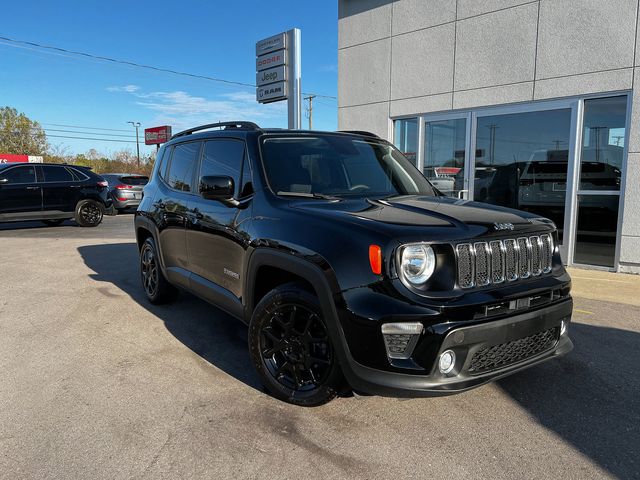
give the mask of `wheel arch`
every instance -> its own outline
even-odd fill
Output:
[[[278,280],[301,281],[313,289],[313,293],[317,295],[333,344],[337,352],[339,361],[343,368],[350,364],[351,359],[338,316],[334,298],[340,293],[337,281],[328,265],[319,265],[307,259],[283,252],[265,248],[256,250],[250,255],[245,280],[245,294],[244,315],[245,321],[249,323],[257,302],[256,292],[266,291],[264,293],[273,289],[266,286],[255,287],[260,279],[259,272],[287,272]],[[274,283],[273,288],[277,287],[280,283]]]

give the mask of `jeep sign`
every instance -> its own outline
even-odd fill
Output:
[[[258,87],[273,83],[281,82],[286,80],[286,69],[284,65],[257,72],[256,77],[256,83]]]

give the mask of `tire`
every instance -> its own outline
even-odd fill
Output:
[[[267,390],[275,397],[286,402],[300,406],[317,406],[327,403],[337,395],[343,382],[342,375],[338,362],[317,297],[299,284],[289,283],[278,287],[267,294],[257,305],[251,318],[248,341],[251,359]]]
[[[41,221],[48,226],[53,227],[61,225],[65,220],[66,219],[46,219]]]
[[[93,200],[83,200],[77,203],[74,219],[81,227],[96,227],[102,222],[104,211],[103,207],[97,202]]]
[[[166,280],[159,263],[157,249],[153,238],[149,237],[145,241],[140,251],[140,271],[142,286],[149,301],[153,304],[160,304],[169,303],[175,300],[179,292],[178,289],[173,286]]]

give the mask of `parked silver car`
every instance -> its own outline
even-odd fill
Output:
[[[119,211],[137,208],[141,201],[143,196],[143,189],[150,179],[146,176],[137,174],[121,173],[100,174],[108,183],[109,192],[112,199],[114,207]]]

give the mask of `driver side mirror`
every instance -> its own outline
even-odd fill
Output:
[[[224,202],[229,202],[232,198],[234,194],[234,182],[233,178],[226,176],[202,176],[200,179],[199,186],[200,194],[204,199],[211,200],[216,200]]]

